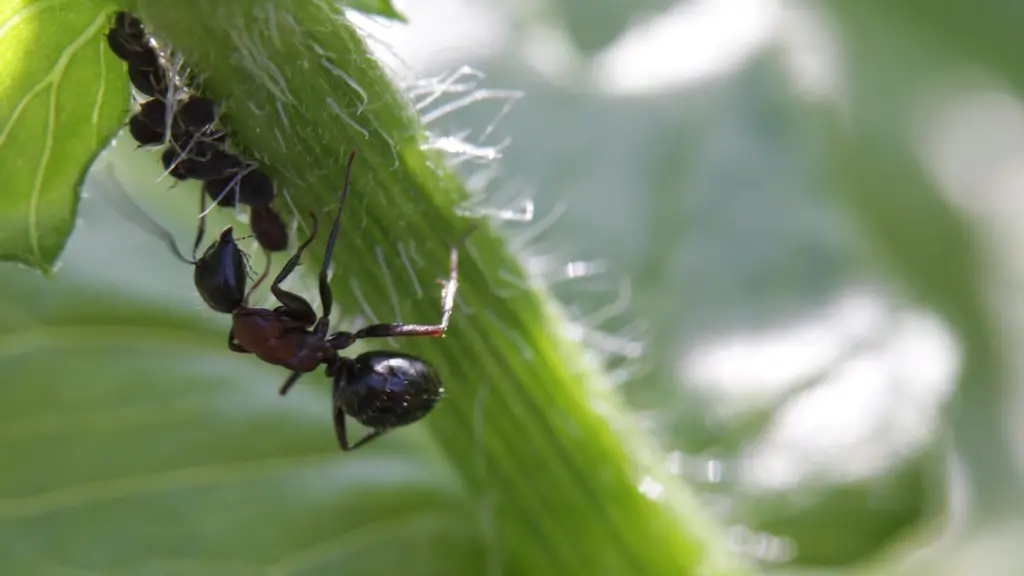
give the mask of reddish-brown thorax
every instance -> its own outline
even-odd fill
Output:
[[[285,367],[298,372],[310,372],[314,370],[334,353],[323,337],[310,331],[300,323],[276,314],[270,310],[258,308],[243,308],[233,313],[233,327],[235,339],[239,344],[265,362]]]

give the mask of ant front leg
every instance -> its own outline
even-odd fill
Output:
[[[330,336],[327,340],[328,344],[335,350],[340,350],[351,346],[355,341],[366,338],[413,336],[422,336],[439,337],[443,336],[448,327],[454,304],[458,283],[458,247],[461,241],[452,248],[450,255],[450,268],[449,277],[442,290],[442,317],[440,323],[433,325],[410,324],[394,323],[370,325],[355,332],[338,332]]]
[[[316,331],[325,335],[333,303],[333,295],[328,282],[328,271],[339,231],[342,213],[349,190],[352,165],[357,154],[353,150],[349,155],[347,163],[344,181],[338,204],[337,210],[328,239],[321,268],[319,274],[318,285],[322,309],[322,315]]]
[[[317,317],[310,304],[302,297],[283,289],[280,285],[295,269],[299,263],[303,252],[310,245],[317,233],[317,222],[315,214],[311,214],[313,222],[313,229],[309,237],[303,242],[281,270],[271,285],[271,291],[274,295],[283,305],[285,315],[301,323],[305,326],[310,326],[316,323]],[[281,309],[279,307],[275,312]]]

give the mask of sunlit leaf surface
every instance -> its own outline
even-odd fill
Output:
[[[80,183],[93,158],[118,128],[127,111],[127,80],[123,65],[108,49],[103,35],[109,24],[111,2],[100,0],[6,0],[0,4],[0,171],[4,176],[4,189],[0,196],[0,260],[17,261],[47,272],[52,268],[66,241],[75,220]]]

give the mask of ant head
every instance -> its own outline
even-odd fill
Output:
[[[247,279],[247,271],[244,254],[235,241],[233,235],[233,229],[229,225],[220,236],[195,263],[194,280],[197,291],[208,306],[216,311],[230,314],[244,304]]]

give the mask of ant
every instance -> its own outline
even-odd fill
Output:
[[[365,338],[408,336],[442,337],[448,327],[457,288],[458,243],[451,249],[449,278],[442,292],[442,319],[436,326],[394,323],[370,325],[354,332],[340,331],[328,335],[333,296],[327,280],[328,269],[338,233],[343,206],[349,192],[351,168],[356,155],[353,150],[348,157],[344,182],[319,275],[319,292],[322,311],[319,319],[311,306],[302,296],[284,290],[281,285],[299,264],[303,252],[315,238],[317,230],[316,216],[312,213],[313,229],[310,235],[297,249],[272,282],[270,290],[282,305],[272,310],[241,305],[232,312],[232,327],[228,335],[228,346],[233,352],[255,354],[261,361],[291,369],[291,373],[278,392],[284,396],[301,376],[324,365],[326,375],[333,379],[333,414],[336,436],[342,451],[354,450],[391,429],[415,422],[429,413],[445,392],[436,369],[421,358],[388,351],[370,351],[351,358],[340,355],[340,351]],[[371,430],[353,445],[348,442],[345,422],[346,413]]]

